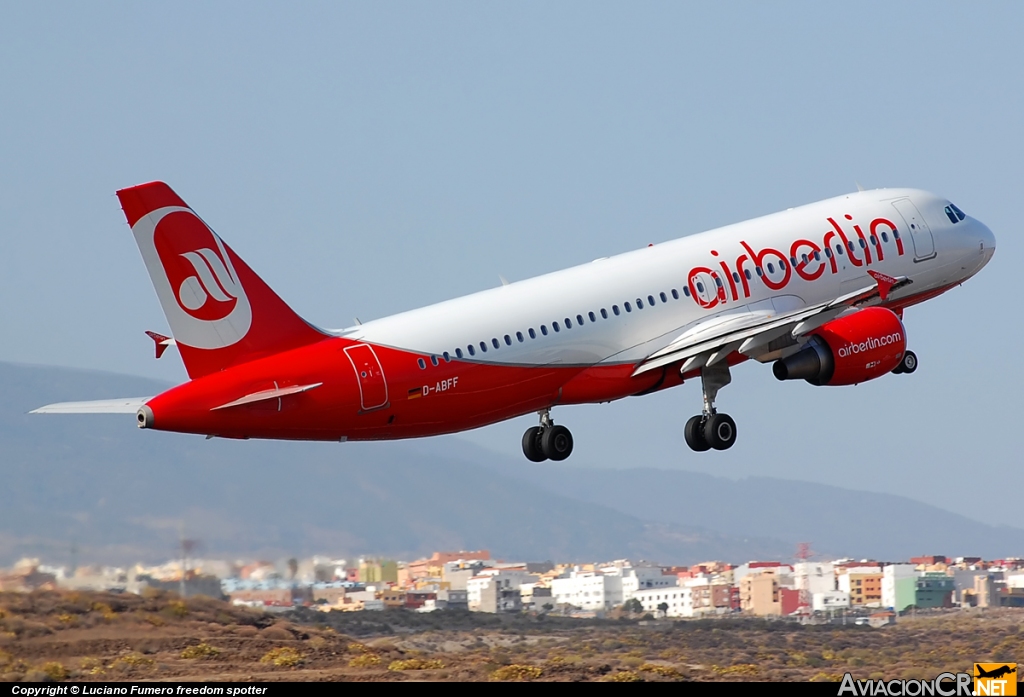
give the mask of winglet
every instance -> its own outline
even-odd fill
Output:
[[[866,272],[877,282],[879,294],[883,302],[887,300],[889,294],[893,287],[898,284],[900,280],[891,276],[882,273],[874,270],[870,270]]]
[[[146,335],[150,337],[155,343],[155,355],[156,359],[160,358],[166,350],[168,346],[175,345],[174,339],[152,331],[145,331]]]

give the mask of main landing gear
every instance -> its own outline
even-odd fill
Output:
[[[717,412],[714,405],[719,390],[731,382],[731,376],[728,365],[724,363],[704,367],[701,372],[703,399],[703,413],[689,419],[684,428],[684,437],[688,446],[694,451],[701,452],[711,449],[726,450],[734,444],[736,439],[736,426],[734,421],[729,415]]]
[[[527,429],[522,440],[523,452],[528,459],[533,462],[541,462],[549,459],[553,461],[565,460],[571,454],[573,447],[573,439],[569,429],[563,426],[553,424],[550,417],[550,410],[546,409],[540,412],[540,425]]]
[[[916,354],[911,351],[906,351],[901,362],[896,368],[891,371],[894,374],[909,374],[915,372],[918,366],[918,360]]]

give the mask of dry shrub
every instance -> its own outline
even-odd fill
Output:
[[[68,678],[68,671],[61,663],[53,661],[43,664],[40,669],[48,678],[54,681],[62,681]]]
[[[614,682],[642,682],[643,680],[641,676],[636,672],[626,670],[628,671],[620,671],[606,675],[601,681]]]
[[[356,642],[352,642],[347,645],[346,649],[348,652],[360,654],[363,653],[370,653],[371,651],[370,647],[362,643]]]
[[[398,660],[391,662],[388,667],[388,670],[395,671],[418,670],[425,670],[442,669],[445,667],[442,661],[434,659],[425,659],[411,658],[413,659]]]
[[[92,657],[87,657],[80,659],[79,666],[82,672],[88,675],[100,675],[104,673],[103,663],[99,659]]]
[[[274,641],[280,641],[293,640],[294,638],[293,634],[280,626],[274,625],[263,630],[259,633],[262,638]]]
[[[184,659],[191,659],[206,660],[215,658],[220,654],[220,650],[210,645],[205,642],[201,642],[200,644],[187,647],[181,652],[180,657]]]
[[[240,626],[234,629],[234,634],[241,637],[250,638],[256,637],[259,633],[259,630],[253,626],[246,625],[244,626]]]
[[[491,675],[492,679],[498,681],[528,681],[538,679],[542,674],[542,669],[538,666],[519,664],[513,664],[496,669]]]
[[[261,663],[267,663],[281,667],[293,667],[298,665],[303,661],[303,656],[296,650],[290,647],[280,647],[268,651],[260,660]]]
[[[678,678],[682,676],[679,671],[673,667],[657,664],[645,663],[640,665],[637,670],[643,672],[649,672],[663,677],[672,678]]]
[[[382,661],[380,657],[371,653],[364,653],[352,658],[349,662],[349,666],[357,668],[368,668],[380,665]]]
[[[314,650],[319,650],[326,647],[330,644],[326,639],[321,636],[313,636],[307,641],[308,646]]]

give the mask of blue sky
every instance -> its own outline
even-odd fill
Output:
[[[729,453],[692,454],[683,443],[682,424],[700,408],[698,384],[610,405],[556,409],[554,416],[577,436],[573,465],[677,467],[727,476],[770,475],[908,495],[990,522],[1021,525],[1018,512],[985,499],[984,490],[1020,491],[1024,483],[1017,433],[1021,413],[1020,218],[1024,68],[1024,5],[1017,3],[361,3],[104,3],[6,3],[0,18],[0,360],[113,370],[177,381],[186,379],[173,351],[156,363],[144,329],[166,330],[165,322],[113,191],[151,179],[167,180],[301,315],[322,326],[343,326],[497,285],[499,274],[514,280],[865,187],[917,186],[944,195],[993,228],[999,244],[995,259],[974,281],[907,313],[910,344],[922,362],[918,372],[845,389],[776,382],[764,365],[741,365],[719,402],[738,421],[739,442]],[[534,420],[525,418],[460,436],[499,452],[517,454],[521,431]]]

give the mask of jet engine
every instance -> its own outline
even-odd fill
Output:
[[[803,379],[814,385],[848,385],[861,383],[884,375],[900,366],[906,349],[906,331],[900,319],[890,310],[878,307],[864,309],[828,322],[814,332],[804,348],[789,357],[775,361],[772,372],[780,380]]]

